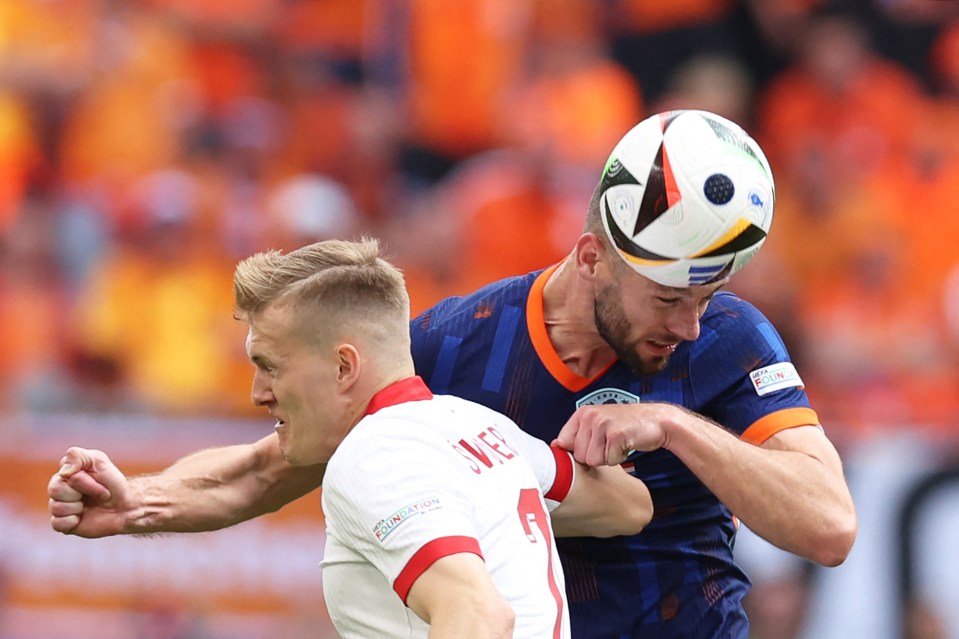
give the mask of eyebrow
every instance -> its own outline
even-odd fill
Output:
[[[269,367],[272,363],[268,358],[259,354],[249,356],[250,361],[256,365],[262,367]]]

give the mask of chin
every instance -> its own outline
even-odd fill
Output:
[[[653,375],[661,372],[666,369],[669,362],[669,356],[654,356],[641,354],[636,350],[614,349],[619,359],[624,363],[637,375]]]
[[[670,358],[668,357],[657,357],[644,360],[643,373],[649,375],[656,374],[666,369]]]
[[[300,457],[295,450],[291,450],[289,447],[285,446],[281,442],[280,451],[282,456],[286,462],[293,466],[300,466],[304,465],[300,459]]]
[[[310,465],[310,462],[304,461],[302,457],[295,454],[296,453],[289,452],[284,454],[284,458],[290,465],[298,467]]]
[[[294,451],[282,451],[284,459],[291,465],[297,467],[305,467],[328,462],[332,454],[298,454]]]

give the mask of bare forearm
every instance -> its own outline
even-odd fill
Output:
[[[743,441],[724,429],[686,411],[678,411],[666,427],[667,438],[666,447],[684,462],[696,476],[754,532],[779,547],[824,565],[836,565],[845,560],[856,534],[855,510],[842,473],[841,462],[831,445],[825,444],[815,450],[815,454],[777,448],[773,446],[760,447]]]
[[[224,528],[278,509],[319,486],[326,466],[296,468],[286,463],[269,437],[257,443],[202,450],[184,457],[160,473],[134,477],[129,480],[133,497],[124,532],[138,534],[170,532],[199,532]]]
[[[559,537],[574,536],[586,536],[605,537],[636,534],[650,522],[653,512],[653,505],[649,491],[643,482],[630,475],[619,466],[603,466],[592,468],[581,465],[576,470],[576,479],[570,492],[560,506],[552,512],[551,519],[555,536]]]

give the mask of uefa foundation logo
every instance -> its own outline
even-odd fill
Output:
[[[377,522],[373,529],[376,539],[382,543],[397,527],[415,515],[420,515],[443,507],[438,496],[431,496],[408,505],[400,509],[391,515]]]
[[[640,397],[632,393],[614,388],[603,388],[595,391],[577,400],[576,405],[577,408],[594,405],[629,404],[633,404],[640,403]]]
[[[803,383],[792,363],[783,362],[749,372],[750,379],[757,394],[761,396],[781,389],[795,387],[803,387]]]

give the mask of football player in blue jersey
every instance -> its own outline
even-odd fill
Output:
[[[577,460],[588,464],[623,464],[646,483],[654,499],[655,518],[639,536],[603,540],[583,538],[557,540],[566,572],[574,637],[748,637],[748,623],[741,605],[750,583],[734,562],[732,548],[739,518],[773,544],[826,566],[838,565],[847,557],[856,535],[856,516],[837,452],[824,433],[779,338],[767,320],[751,304],[720,290],[725,281],[682,289],[664,286],[635,273],[610,247],[602,231],[594,198],[589,227],[566,262],[547,270],[495,283],[467,297],[448,299],[413,322],[414,355],[419,372],[437,391],[466,396],[508,414],[528,432],[574,451]]]
[[[649,264],[620,232],[603,195],[623,183],[622,168],[610,159],[589,206],[586,225],[567,259],[544,270],[495,282],[469,295],[446,299],[410,322],[416,369],[434,392],[458,395],[505,413],[529,433],[573,451],[578,461],[593,465],[621,464],[648,486],[656,509],[653,521],[638,535],[607,538],[572,537],[558,541],[566,578],[573,638],[748,638],[749,628],[742,602],[750,583],[733,559],[733,545],[739,519],[772,544],[827,567],[843,563],[854,543],[858,523],[839,455],[825,433],[777,331],[754,306],[721,288],[755,251],[702,281],[682,281],[637,267]],[[159,474],[126,479],[131,505],[122,512],[103,513],[95,499],[76,500],[101,493],[119,472],[107,459],[81,465],[82,450],[73,449],[50,482],[52,526],[57,531],[89,537],[126,533],[217,529],[272,511],[321,485],[324,468],[296,469],[284,463],[273,435],[253,444],[206,450],[187,456]],[[653,135],[637,127],[631,135]],[[662,200],[669,200],[667,178]]]

